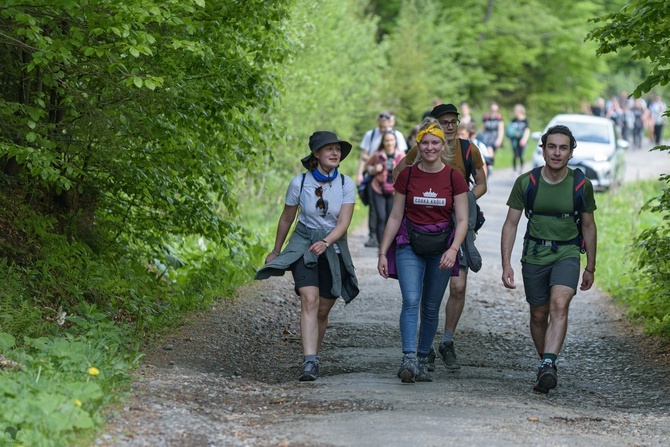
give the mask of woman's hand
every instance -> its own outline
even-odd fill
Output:
[[[317,256],[318,256],[324,253],[328,247],[324,241],[318,241],[313,244],[312,244],[308,250],[308,251],[313,253]]]
[[[381,276],[387,279],[389,278],[388,267],[388,263],[387,256],[385,255],[380,254],[378,258],[378,270]]]
[[[444,252],[441,258],[439,268],[446,270],[453,268],[456,262],[457,255],[459,251],[454,248],[450,247],[446,252]]]
[[[265,259],[264,263],[267,264],[272,261],[276,258],[277,258],[277,255],[273,252],[269,253]]]

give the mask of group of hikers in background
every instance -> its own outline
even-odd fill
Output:
[[[623,91],[618,95],[612,95],[607,101],[600,96],[592,106],[583,101],[581,111],[583,113],[612,119],[616,125],[618,135],[632,144],[632,148],[638,150],[642,148],[642,142],[645,131],[650,141],[656,146],[661,144],[664,128],[668,118],[664,116],[667,106],[659,95],[654,95],[647,99],[641,97],[636,99],[628,96],[627,92]]]
[[[274,245],[255,279],[263,279],[292,271],[295,292],[301,299],[300,330],[304,356],[299,381],[313,381],[319,377],[319,350],[327,327],[329,314],[338,296],[348,303],[361,293],[346,235],[353,215],[357,191],[369,208],[369,238],[365,247],[378,248],[378,272],[383,278],[397,278],[402,299],[399,320],[402,356],[397,376],[403,383],[430,382],[438,354],[447,370],[456,371],[462,368],[454,347],[454,336],[465,302],[468,273],[480,271],[483,262],[475,244],[475,233],[485,221],[476,201],[487,192],[487,175],[505,136],[510,140],[518,175],[507,202],[508,213],[501,235],[502,284],[507,288],[516,288],[510,258],[522,212],[530,219],[524,238],[521,272],[530,313],[530,332],[540,360],[532,390],[546,394],[558,384],[556,361],[566,335],[568,307],[578,288],[586,291],[593,285],[596,260],[596,227],[593,213],[596,208],[592,184],[581,172],[567,168],[577,143],[567,126],[551,126],[540,139],[545,165],[523,174],[523,149],[529,140],[530,130],[523,105],[514,106],[514,117],[506,127],[494,102],[478,128],[466,103],[457,106],[438,102],[406,138],[394,127],[395,117],[392,111],[382,111],[377,117],[377,126],[364,134],[355,181],[338,171],[339,164],[351,153],[352,145],[328,131],[316,131],[309,139],[309,154],[300,160],[306,171],[294,177],[287,188],[284,209],[279,219]],[[446,287],[450,290],[445,306],[445,324],[439,344],[433,346]],[[580,284],[580,255],[587,254]]]

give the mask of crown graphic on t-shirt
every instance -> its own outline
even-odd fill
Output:
[[[432,198],[437,197],[438,194],[437,193],[432,191],[432,188],[430,188],[429,191],[425,192],[423,192],[423,196]]]

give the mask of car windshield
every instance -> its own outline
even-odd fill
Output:
[[[561,124],[567,126],[571,131],[578,142],[587,142],[609,144],[611,137],[611,131],[608,125],[578,122],[558,122],[555,124]]]

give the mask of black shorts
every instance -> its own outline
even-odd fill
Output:
[[[541,306],[549,302],[551,287],[555,285],[562,285],[572,288],[576,293],[579,280],[579,276],[580,262],[579,258],[566,258],[549,265],[539,265],[526,263],[522,263],[522,273],[525,292],[527,302],[532,306]]]
[[[297,295],[299,295],[298,289],[302,287],[311,286],[318,287],[320,297],[333,299],[337,299],[339,296],[333,296],[331,292],[332,286],[332,275],[325,255],[318,256],[318,265],[310,268],[305,265],[303,258],[301,258],[292,265],[291,268],[295,284],[294,289]],[[342,257],[338,255],[340,265],[340,269],[343,283],[348,276]]]

